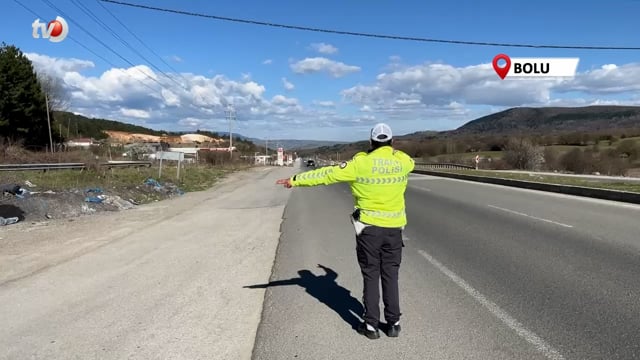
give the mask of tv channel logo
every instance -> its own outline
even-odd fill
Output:
[[[55,20],[51,20],[50,22],[46,23],[41,22],[39,18],[35,20],[32,24],[32,32],[33,38],[38,39],[40,38],[49,39],[49,41],[57,43],[63,41],[67,37],[69,29],[68,24],[64,18],[57,16]]]

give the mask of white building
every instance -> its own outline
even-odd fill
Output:
[[[71,139],[66,142],[66,146],[71,147],[77,147],[88,148],[91,146],[98,145],[100,144],[93,139],[91,138],[78,138],[76,139]]]
[[[253,158],[255,158],[255,162],[253,162],[257,165],[268,165],[270,160],[271,156],[265,155],[257,155]]]

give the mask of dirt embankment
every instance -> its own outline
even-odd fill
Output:
[[[6,184],[13,188],[19,186],[20,190],[15,193],[9,192],[3,192],[0,202],[0,217],[7,219],[18,218],[18,222],[36,222],[54,219],[65,219],[107,211],[118,211],[132,208],[142,203],[147,203],[166,199],[185,194],[182,190],[170,182],[161,183],[153,179],[148,179],[140,184],[133,184],[127,187],[95,188],[83,188],[75,187],[63,190],[52,190],[27,182],[23,184]]]

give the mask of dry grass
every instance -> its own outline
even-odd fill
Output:
[[[81,149],[62,152],[56,152],[52,153],[48,152],[32,152],[25,149],[19,145],[13,144],[2,144],[0,141],[0,163],[5,164],[32,163],[60,163],[81,162],[85,163],[90,162],[94,162],[97,160],[95,155],[90,151]]]
[[[85,150],[81,149],[55,153],[33,152],[26,150],[19,144],[9,142],[0,139],[0,163],[6,164],[29,163],[57,163],[78,162],[88,164],[87,169],[81,170],[18,171],[6,171],[0,172],[0,183],[14,183],[26,186],[27,181],[35,185],[34,191],[61,191],[74,189],[83,190],[89,188],[97,188],[108,189],[117,191],[130,190],[143,185],[146,179],[152,178],[162,183],[168,183],[176,185],[180,190],[187,192],[204,190],[210,188],[223,176],[228,173],[245,169],[251,167],[245,163],[227,161],[219,164],[184,164],[180,171],[180,178],[177,177],[177,166],[168,162],[163,163],[161,177],[158,164],[150,167],[132,168],[119,168],[107,169],[99,167],[99,162],[107,160],[101,152],[98,156],[96,151],[101,149]]]

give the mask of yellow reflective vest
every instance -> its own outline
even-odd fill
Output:
[[[413,159],[405,153],[390,146],[383,146],[369,153],[361,152],[356,154],[353,158],[338,165],[320,168],[295,175],[290,180],[293,187],[302,187],[322,185],[328,185],[341,182],[349,182],[355,203],[355,207],[361,209],[360,221],[366,224],[392,228],[402,227],[406,225],[405,200],[404,195],[408,182],[408,177],[415,167]]]

